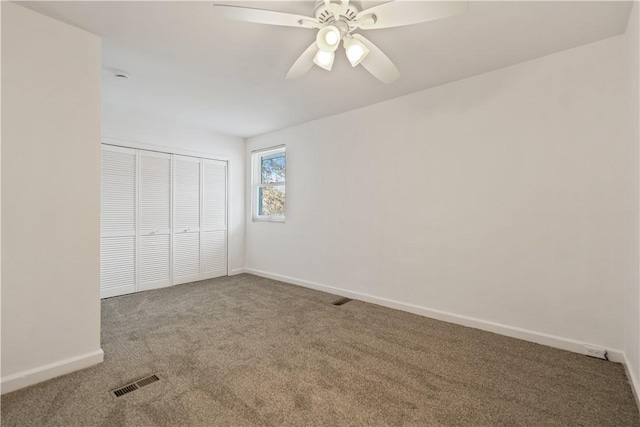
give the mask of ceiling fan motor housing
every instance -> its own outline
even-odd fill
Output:
[[[317,0],[315,7],[315,17],[323,24],[329,24],[336,21],[333,10],[327,7],[327,3],[323,0]],[[356,16],[362,9],[360,3],[357,1],[349,1],[348,4],[347,9],[341,13],[341,19],[348,23],[355,20]],[[336,7],[341,7],[343,1],[337,0],[330,0],[328,3],[331,8]]]

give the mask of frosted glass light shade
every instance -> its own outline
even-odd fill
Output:
[[[317,36],[317,44],[320,50],[330,52],[334,52],[338,48],[341,38],[341,34],[338,28],[332,25],[329,25],[319,30]]]
[[[327,32],[325,35],[325,42],[329,45],[334,46],[338,43],[340,38],[338,33],[337,32],[332,30],[332,31]]]
[[[352,66],[354,67],[361,63],[365,59],[369,53],[369,49],[360,41],[351,37],[350,37],[344,41],[344,46],[346,53],[348,59]]]
[[[333,65],[335,57],[335,52],[328,52],[323,50],[319,50],[314,57],[313,62],[320,67],[326,70],[330,71]]]

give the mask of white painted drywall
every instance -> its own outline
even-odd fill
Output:
[[[636,150],[635,155],[636,162],[638,162],[640,143],[639,119],[640,114],[639,101],[640,47],[639,40],[640,36],[639,29],[639,22],[640,10],[638,2],[634,2],[633,8],[631,12],[625,36],[626,40],[629,85],[628,90],[630,106],[629,111],[629,118],[631,125],[631,143],[635,145]],[[625,298],[625,318],[624,323],[625,327],[624,348],[627,367],[634,383],[637,397],[640,398],[640,279],[637,273],[633,280],[627,283]],[[638,187],[636,189],[635,207],[636,219],[636,225],[633,235],[639,238],[638,229],[638,221],[640,214],[638,210]],[[638,244],[633,255],[638,262],[638,250]],[[635,180],[637,187],[640,177],[636,173]],[[640,265],[636,265],[637,270]],[[636,172],[638,167],[636,163]]]
[[[1,323],[2,393],[103,360],[100,345],[99,259],[100,177],[100,39],[90,33],[54,20],[12,3],[2,1],[2,253],[3,257]]]
[[[198,128],[175,121],[171,122],[154,116],[137,113],[125,113],[110,105],[103,105],[102,116],[103,120],[102,133],[104,142],[140,148],[156,149],[169,152],[180,150],[210,155],[228,161],[229,169],[229,217],[228,224],[229,248],[228,253],[230,266],[229,274],[237,273],[244,267],[245,219],[245,140],[240,137],[221,134]],[[123,81],[124,86],[128,83]]]
[[[251,150],[282,144],[287,145],[287,223],[247,222],[247,271],[266,273],[298,283],[315,283],[409,305],[459,317],[562,339],[575,348],[584,342],[620,351],[623,347],[623,298],[625,285],[637,277],[637,261],[630,258],[637,239],[631,232],[638,222],[636,201],[637,149],[627,136],[625,36],[619,36],[346,113],[248,139],[246,161]]]

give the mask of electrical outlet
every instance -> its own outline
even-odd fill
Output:
[[[585,345],[585,354],[588,356],[597,358],[605,360],[608,360],[607,355],[607,350],[604,348],[599,347],[591,345]]]

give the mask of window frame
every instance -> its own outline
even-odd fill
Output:
[[[257,222],[277,222],[284,223],[286,216],[286,148],[284,144],[277,146],[251,151],[251,164],[252,204],[252,221]],[[266,187],[285,187],[285,215],[259,215],[259,190]],[[278,153],[284,153],[285,157],[285,181],[276,182],[264,184],[261,181],[261,161],[263,157],[270,156]]]

